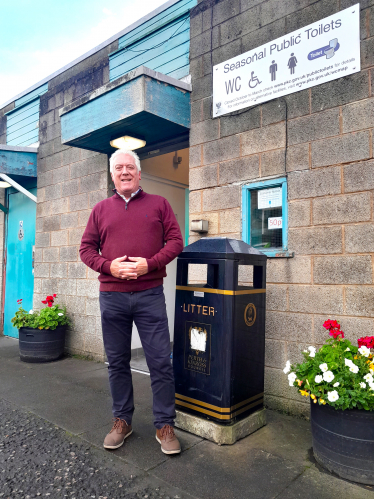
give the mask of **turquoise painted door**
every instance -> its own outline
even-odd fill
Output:
[[[6,250],[6,271],[4,315],[4,335],[18,338],[18,330],[12,326],[11,319],[18,308],[17,299],[23,298],[22,304],[24,309],[28,311],[32,309],[34,284],[33,252],[35,241],[36,203],[20,192],[11,190],[9,194],[9,211],[7,219]],[[29,191],[36,196],[36,187]]]

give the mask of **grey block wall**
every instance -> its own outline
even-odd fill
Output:
[[[308,402],[289,386],[282,369],[288,359],[294,362],[301,359],[301,351],[308,345],[321,345],[327,337],[322,322],[330,317],[340,320],[347,337],[354,342],[362,335],[373,334],[374,318],[374,288],[373,273],[374,233],[373,206],[374,169],[373,154],[374,98],[371,81],[374,63],[374,1],[361,2],[361,72],[229,115],[212,119],[212,66],[357,3],[350,0],[293,0],[281,2],[277,0],[201,0],[191,13],[191,28],[192,118],[190,160],[190,219],[203,218],[209,220],[209,236],[241,237],[241,185],[286,175],[288,179],[289,233],[289,250],[296,253],[293,259],[268,259],[265,398],[267,406],[295,413],[308,413]],[[193,280],[204,279],[204,268],[194,272]],[[200,237],[191,236],[190,243]]]
[[[67,307],[68,314],[72,317],[73,325],[67,337],[67,348],[69,352],[91,356],[100,360],[104,359],[98,298],[99,285],[96,273],[87,268],[80,260],[79,253],[80,241],[92,208],[97,202],[108,197],[108,156],[86,150],[62,145],[59,109],[85,94],[109,82],[108,54],[117,48],[116,42],[71,68],[49,82],[49,91],[41,97],[40,108],[40,143],[38,157],[38,174],[35,271],[34,309],[42,308],[41,302],[47,294],[57,293],[56,302]]]

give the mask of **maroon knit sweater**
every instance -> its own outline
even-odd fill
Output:
[[[117,194],[96,204],[92,211],[82,238],[80,249],[81,260],[89,267],[99,273],[100,291],[115,291],[124,292],[145,290],[161,285],[166,274],[165,266],[180,254],[183,248],[183,242],[179,225],[168,201],[161,196],[148,194],[141,190],[127,203]],[[127,280],[119,279],[111,275],[110,268],[112,260],[125,255],[132,257],[143,257],[147,259],[148,273],[141,276],[134,280]]]

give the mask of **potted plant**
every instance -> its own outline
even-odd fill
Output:
[[[296,387],[302,396],[311,397],[311,420],[314,456],[319,463],[344,478],[361,483],[374,485],[374,336],[358,338],[358,346],[354,346],[346,339],[338,321],[329,319],[323,325],[329,332],[330,336],[319,350],[312,346],[303,352],[304,362],[292,366],[289,360],[283,372],[288,375],[289,385]]]
[[[56,360],[62,356],[64,351],[65,337],[67,327],[70,323],[68,316],[66,314],[66,307],[61,307],[54,304],[55,294],[47,296],[41,303],[48,305],[39,311],[30,310],[28,313],[22,306],[22,299],[17,300],[19,308],[15,315],[11,320],[14,327],[18,328],[19,332],[19,341],[20,359],[25,362],[46,362]]]

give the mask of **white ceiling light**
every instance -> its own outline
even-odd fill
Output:
[[[126,135],[126,136],[121,137],[110,141],[110,145],[115,148],[133,150],[144,147],[146,145],[146,141],[141,139]]]
[[[0,188],[4,188],[4,189],[12,186],[7,182],[3,181],[0,181]]]

